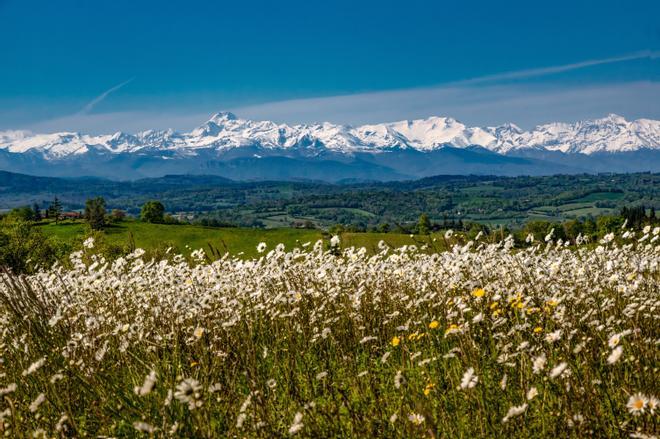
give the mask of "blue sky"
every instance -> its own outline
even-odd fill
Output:
[[[214,111],[231,110],[242,116],[290,122],[332,121],[352,124],[440,115],[454,116],[470,124],[493,124],[511,121],[525,127],[552,120],[573,120],[615,112],[630,118],[660,118],[660,1],[583,1],[521,2],[471,1],[230,1],[74,1],[0,0],[0,129],[25,128],[40,131],[71,130],[98,132],[171,127],[184,130],[201,123]]]

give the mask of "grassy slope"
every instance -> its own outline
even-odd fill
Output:
[[[136,246],[147,250],[165,246],[170,246],[185,254],[192,250],[200,248],[208,249],[208,243],[222,252],[226,250],[235,255],[242,254],[249,258],[257,255],[256,247],[259,242],[267,242],[269,250],[281,242],[290,250],[307,242],[313,243],[322,237],[321,231],[315,230],[287,228],[269,229],[235,228],[219,228],[190,225],[177,225],[151,224],[132,221],[126,221],[104,229],[109,243],[127,246],[132,238]],[[442,235],[425,236],[391,233],[346,233],[341,234],[341,247],[366,247],[370,253],[377,253],[379,241],[383,240],[391,247],[397,248],[406,245],[414,244],[420,247],[425,244],[430,248],[441,249],[443,245]],[[40,227],[46,235],[70,242],[79,241],[89,233],[86,223],[75,221],[66,221],[57,225],[48,222]]]

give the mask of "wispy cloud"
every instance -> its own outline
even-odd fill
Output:
[[[95,106],[101,102],[110,94],[118,90],[134,80],[136,78],[131,78],[121,83],[116,85],[105,91],[85,105],[77,114],[80,115],[89,114]]]
[[[643,59],[655,59],[660,57],[660,52],[654,51],[642,51],[620,56],[591,60],[587,60],[575,63],[553,66],[507,72],[498,74],[488,75],[478,77],[444,84],[445,86],[468,85],[487,83],[517,79],[526,79],[571,71],[594,66]]]

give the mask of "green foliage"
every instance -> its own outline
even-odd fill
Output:
[[[429,233],[431,229],[431,223],[427,214],[421,214],[418,221],[418,233],[424,235],[429,234]]]
[[[7,267],[15,273],[28,273],[34,271],[38,266],[47,267],[53,264],[56,260],[65,256],[72,249],[69,244],[54,239],[50,239],[43,234],[40,228],[34,226],[30,222],[13,218],[5,218],[0,223],[0,266]]]
[[[92,199],[88,199],[86,203],[84,216],[93,230],[98,230],[102,229],[105,225],[106,209],[106,205],[105,201],[103,197],[97,197]]]
[[[62,204],[58,198],[59,197],[55,197],[53,201],[51,203],[47,211],[48,217],[54,219],[56,223],[58,223],[60,219],[62,211]]]
[[[161,202],[157,201],[147,201],[142,207],[140,216],[142,221],[150,223],[164,223],[164,206]]]

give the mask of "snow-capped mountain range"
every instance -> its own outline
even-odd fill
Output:
[[[573,123],[552,123],[538,126],[530,131],[525,131],[512,124],[490,127],[468,127],[453,118],[441,117],[367,125],[355,127],[328,123],[292,126],[268,121],[255,121],[237,118],[233,113],[224,112],[213,115],[207,122],[190,132],[178,133],[172,130],[158,131],[149,130],[134,135],[121,132],[108,135],[91,136],[73,132],[46,134],[35,134],[25,131],[0,131],[0,148],[12,153],[39,152],[47,159],[61,159],[70,155],[84,154],[96,149],[110,153],[134,153],[146,150],[179,151],[185,154],[194,154],[195,150],[213,148],[219,151],[247,146],[257,146],[270,149],[321,148],[340,153],[373,152],[396,148],[429,151],[448,146],[459,147],[480,146],[494,152],[505,154],[515,150],[531,149],[586,154],[601,152],[615,153],[645,149],[660,149],[660,121],[643,119],[627,122],[623,117],[613,114],[604,118]]]
[[[121,133],[95,136],[69,132],[48,134],[35,134],[25,131],[0,131],[0,167],[10,171],[24,171],[52,175],[90,175],[91,162],[108,170],[95,170],[91,175],[114,176],[128,178],[157,174],[162,171],[178,173],[176,162],[181,164],[180,173],[198,173],[209,172],[236,177],[227,168],[264,166],[254,163],[255,159],[280,157],[289,161],[282,178],[317,178],[316,174],[324,175],[322,168],[311,176],[304,169],[297,173],[290,160],[304,160],[308,167],[310,161],[340,163],[344,166],[367,163],[371,166],[388,168],[384,178],[400,178],[421,176],[434,173],[432,162],[445,163],[437,157],[459,157],[455,170],[440,166],[435,173],[482,173],[527,174],[612,170],[608,163],[618,167],[612,157],[627,153],[639,153],[632,158],[633,163],[647,163],[637,170],[655,170],[660,162],[660,121],[645,119],[626,121],[623,117],[612,114],[604,118],[573,123],[550,123],[525,131],[513,124],[490,127],[469,127],[452,118],[440,117],[359,126],[355,127],[328,123],[301,125],[280,124],[270,121],[255,121],[238,118],[233,113],[223,112],[214,115],[205,123],[190,132],[160,131],[149,130],[135,134]],[[344,178],[381,178],[376,167],[365,174],[363,165],[360,172],[338,172]],[[271,171],[262,176],[257,172],[249,172],[245,178],[271,178]],[[593,163],[600,163],[594,168],[587,165],[589,156],[594,156]],[[414,161],[428,160],[432,156],[431,162],[423,165]],[[541,161],[548,162],[546,172]],[[402,160],[408,164],[404,167],[398,162]]]

